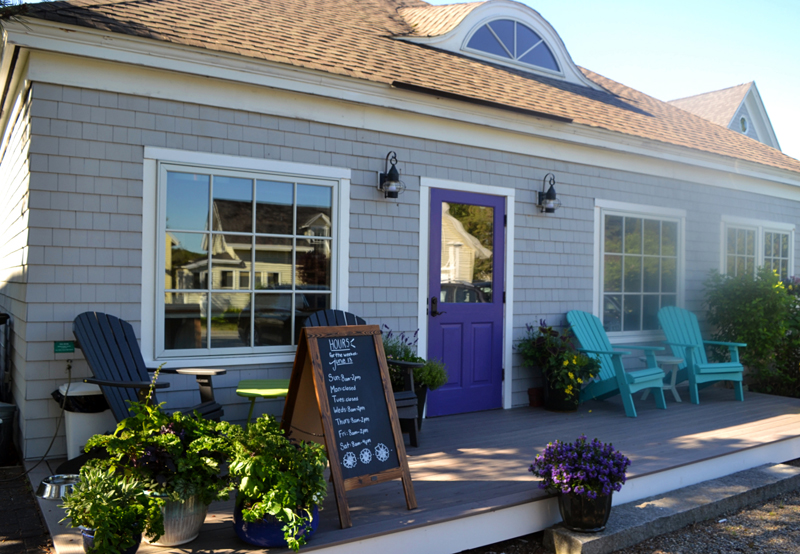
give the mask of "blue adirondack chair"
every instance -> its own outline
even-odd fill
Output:
[[[691,403],[699,404],[699,389],[714,382],[724,380],[733,381],[735,386],[735,398],[743,402],[743,367],[739,360],[738,347],[746,347],[746,343],[739,343],[712,341],[703,341],[697,318],[692,312],[678,307],[664,307],[658,311],[658,318],[674,356],[684,359],[678,374],[677,383],[688,379]],[[720,363],[708,363],[704,345],[728,346],[731,361]]]
[[[657,365],[654,352],[665,348],[644,346],[624,346],[623,348],[645,351],[648,368],[629,371],[625,371],[621,356],[630,355],[631,351],[621,350],[611,345],[600,320],[594,315],[581,311],[574,310],[567,313],[567,319],[575,336],[581,344],[580,351],[591,355],[600,361],[600,372],[596,379],[581,390],[580,401],[584,402],[591,399],[603,400],[620,393],[626,415],[630,417],[637,417],[632,395],[637,392],[647,389],[652,389],[657,407],[661,409],[667,409],[662,387],[665,374]]]

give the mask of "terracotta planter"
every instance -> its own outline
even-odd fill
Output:
[[[533,387],[528,389],[529,403],[529,407],[542,407],[544,403],[544,387]]]
[[[548,382],[544,388],[544,397],[543,402],[545,410],[560,412],[572,412],[577,411],[579,403],[579,395],[567,395],[563,389],[553,389]]]
[[[612,494],[606,495],[598,495],[596,499],[591,499],[584,495],[578,495],[574,493],[559,493],[558,498],[559,510],[565,527],[572,531],[590,533],[600,532],[604,530],[610,515],[612,505]]]

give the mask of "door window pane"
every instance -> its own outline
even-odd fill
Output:
[[[442,202],[441,251],[441,301],[455,303],[479,303],[492,301],[494,209],[492,207]]]

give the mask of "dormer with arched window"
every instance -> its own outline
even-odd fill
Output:
[[[490,0],[486,2],[400,9],[400,14],[414,29],[414,33],[398,38],[457,53],[595,89],[601,89],[598,85],[586,78],[572,60],[562,40],[553,28],[539,13],[525,5],[508,0]]]

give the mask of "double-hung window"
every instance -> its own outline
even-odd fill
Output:
[[[661,307],[680,305],[683,286],[682,271],[684,213],[680,211],[597,200],[599,241],[598,248],[599,259],[598,292],[600,317],[607,332],[645,335],[658,330],[657,313]]]
[[[722,216],[722,248],[721,271],[730,276],[755,275],[756,269],[763,266],[775,270],[783,280],[793,274],[794,224],[779,223],[736,217]]]
[[[155,358],[292,353],[306,318],[315,311],[341,306],[339,239],[341,234],[339,208],[341,189],[350,179],[325,178],[324,169],[280,162],[249,161],[251,167],[207,166],[190,153],[191,164],[168,161],[156,162],[156,252],[153,314],[156,324],[152,343]],[[311,176],[270,170],[295,166],[309,169]],[[347,171],[329,168],[334,175]],[[224,155],[218,161],[230,161]]]

